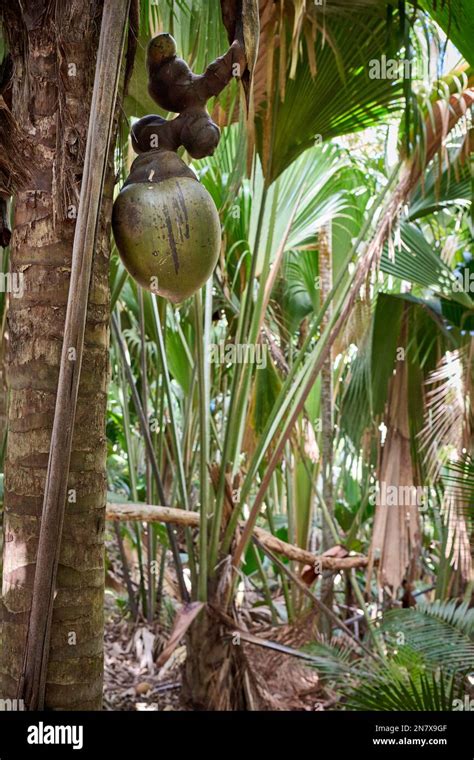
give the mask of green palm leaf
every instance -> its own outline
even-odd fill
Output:
[[[472,301],[468,294],[459,289],[455,274],[445,264],[421,231],[413,224],[403,222],[400,226],[400,245],[396,245],[391,252],[386,245],[381,258],[380,266],[381,270],[402,280],[409,281],[434,290],[435,292],[468,308],[472,308]]]
[[[467,456],[463,459],[449,462],[442,471],[442,479],[445,484],[455,496],[459,509],[465,513],[467,518],[474,518],[474,460]],[[474,614],[472,618],[474,621]]]
[[[455,166],[450,163],[440,177],[438,166],[433,166],[427,174],[423,186],[418,184],[410,200],[409,220],[413,221],[442,209],[453,207],[469,209],[472,202],[472,173],[467,163],[463,166]]]
[[[450,0],[446,1],[436,0],[422,0],[421,5],[441,27],[467,61],[474,66],[474,18],[472,4],[471,0]]]
[[[387,612],[384,617],[383,630],[387,635],[400,636],[403,643],[402,648],[406,647],[420,655],[428,667],[436,668],[442,666],[446,673],[465,672],[474,669],[474,610],[468,610],[467,604],[456,605],[455,601],[443,602],[439,601],[432,604],[421,603],[416,609],[398,609]]]
[[[319,35],[316,44],[315,56],[317,65],[317,75],[312,77],[306,50],[301,56],[294,78],[287,81],[284,101],[277,104],[273,113],[274,127],[273,156],[270,175],[267,179],[271,182],[304,151],[315,143],[315,139],[326,141],[336,136],[359,130],[378,123],[400,107],[403,90],[400,82],[387,79],[370,79],[369,74],[369,62],[385,54],[389,56],[397,54],[394,42],[387,43],[387,33],[385,9],[379,3],[377,9],[344,16],[328,16],[325,23],[326,39]],[[263,123],[260,117],[257,121],[257,141],[260,154],[263,149]]]
[[[442,672],[422,674],[417,678],[408,675],[402,670],[398,671],[393,666],[390,670],[390,678],[382,671],[371,679],[361,684],[349,697],[347,707],[353,710],[364,711],[368,710],[379,711],[452,711],[455,697],[461,693],[461,687],[456,684],[455,678]]]
[[[451,711],[455,709],[454,700],[463,696],[464,688],[462,675],[474,669],[474,610],[470,610],[467,604],[458,604],[455,600],[447,602],[419,603],[416,609],[396,609],[386,612],[380,627],[387,643],[386,660],[364,659],[347,644],[337,641],[311,644],[308,648],[314,659],[310,667],[315,667],[323,680],[331,682],[342,693],[344,707],[353,710],[401,711]]]

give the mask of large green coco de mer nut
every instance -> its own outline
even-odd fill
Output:
[[[133,182],[124,187],[115,201],[112,220],[114,236],[123,264],[132,277],[144,288],[163,296],[175,303],[179,303],[197,291],[211,275],[216,265],[220,249],[221,233],[219,218],[215,205],[210,195],[197,179],[182,176],[166,178],[158,182]]]

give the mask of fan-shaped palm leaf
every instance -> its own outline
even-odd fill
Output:
[[[386,13],[379,4],[379,10],[326,17],[324,31],[317,35],[315,49],[311,51],[317,66],[316,77],[305,48],[292,77],[286,83],[283,103],[267,95],[267,107],[273,102],[273,136],[271,168],[264,163],[267,180],[272,181],[305,150],[320,141],[370,126],[386,118],[389,113],[397,109],[403,92],[400,82],[369,77],[369,62],[385,54],[396,54],[394,42],[387,43]],[[264,156],[263,141],[268,139],[264,126],[264,114],[257,117],[257,143],[260,155]]]
[[[446,603],[438,602],[434,604],[420,604],[416,609],[398,609],[387,612],[384,617],[382,630],[387,634],[395,637],[399,636],[403,642],[399,650],[407,648],[421,655],[426,666],[435,669],[441,666],[446,673],[468,672],[474,668],[474,611],[468,609],[466,604],[456,606],[452,601]]]
[[[380,266],[381,270],[402,280],[416,283],[433,290],[443,296],[471,309],[473,303],[471,298],[459,286],[459,281],[453,271],[447,266],[429,243],[419,228],[412,224],[403,222],[400,226],[400,235],[399,242],[394,246],[386,246],[382,254]]]

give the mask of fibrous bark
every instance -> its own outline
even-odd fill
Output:
[[[11,252],[12,270],[23,275],[24,298],[11,299],[8,318],[10,341],[8,381],[10,387],[9,434],[5,473],[5,535],[0,662],[0,696],[16,697],[22,665],[34,577],[40,521],[56,395],[71,264],[72,247],[83,164],[100,18],[100,4],[83,0],[54,4],[37,2],[12,3],[3,11],[15,67],[13,91],[13,114],[21,128],[31,136],[31,180],[17,196]],[[105,462],[106,458],[105,417],[108,370],[108,336],[109,296],[108,287],[109,236],[113,183],[113,164],[109,159],[92,273],[79,395],[67,488],[67,503],[57,578],[46,694],[47,709],[99,709],[102,702],[104,553],[103,543],[106,484]]]
[[[421,543],[419,508],[417,501],[416,481],[416,471],[412,459],[410,447],[408,368],[405,355],[395,363],[395,374],[390,378],[385,417],[387,432],[385,441],[380,451],[377,477],[381,491],[377,496],[373,531],[370,552],[367,584],[369,584],[374,559],[379,558],[377,578],[378,583],[381,588],[389,587],[396,595],[404,579],[409,585],[414,577]],[[400,335],[400,347],[406,347],[408,342],[408,326],[405,308]],[[391,490],[387,499],[387,484]]]

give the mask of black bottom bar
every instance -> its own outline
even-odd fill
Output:
[[[105,759],[125,758],[131,760],[146,754],[159,757],[162,752],[171,753],[178,760],[188,752],[194,757],[209,756],[226,756],[229,750],[257,758],[260,751],[264,760],[273,752],[277,758],[284,757],[288,748],[293,747],[292,757],[310,749],[312,758],[321,757],[321,751],[328,752],[328,759],[362,755],[374,757],[412,757],[429,758],[454,757],[458,760],[474,758],[473,724],[471,711],[443,713],[352,713],[348,712],[274,713],[124,712],[84,713],[73,712],[49,713],[5,712],[0,712],[0,760],[14,760],[24,757],[96,757],[105,753]]]

